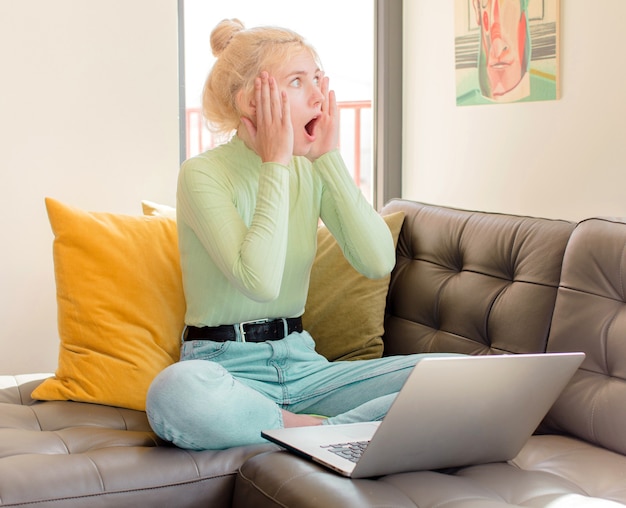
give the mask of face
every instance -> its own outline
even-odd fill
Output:
[[[487,97],[496,99],[515,88],[519,83],[527,70],[530,44],[527,21],[527,14],[522,7],[522,0],[473,0],[476,19],[481,28],[481,49],[479,67],[482,94]]]
[[[276,79],[280,89],[286,92],[290,106],[290,112],[294,133],[294,155],[307,155],[314,141],[313,130],[315,123],[320,114],[321,106],[324,99],[320,86],[323,74],[314,58],[309,51],[303,50],[294,55],[289,61],[270,71]]]

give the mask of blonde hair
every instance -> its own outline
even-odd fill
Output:
[[[212,53],[217,59],[206,80],[203,91],[203,113],[210,129],[218,134],[229,134],[239,126],[242,113],[237,103],[237,96],[242,89],[245,96],[250,96],[254,88],[254,80],[262,70],[270,70],[279,63],[286,61],[293,55],[303,50],[309,50],[316,62],[320,62],[315,49],[299,35],[291,30],[275,27],[260,27],[245,29],[243,23],[237,19],[228,19],[220,22],[213,30],[210,37]]]

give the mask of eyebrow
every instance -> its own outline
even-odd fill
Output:
[[[309,74],[307,73],[309,72],[302,70],[297,71],[289,72],[286,76],[286,78],[301,76]],[[316,69],[313,73],[314,76],[316,74],[322,71],[320,68],[316,68]]]

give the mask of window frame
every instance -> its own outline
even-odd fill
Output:
[[[178,30],[178,71],[179,93],[179,161],[181,165],[184,161],[187,154],[187,128],[186,121],[185,72],[185,38],[184,15],[184,0],[177,0],[177,12],[178,18],[177,22]]]
[[[374,110],[374,130],[373,197],[373,205],[379,212],[390,199],[402,197],[402,153],[403,119],[402,111],[403,93],[403,0],[375,0],[375,13]]]

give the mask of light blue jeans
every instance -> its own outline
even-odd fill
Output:
[[[155,378],[147,394],[146,411],[152,428],[161,438],[185,449],[219,449],[264,442],[260,430],[283,427],[281,408],[296,413],[318,414],[330,417],[325,423],[330,424],[382,420],[415,364],[423,355],[396,356],[372,360],[330,362],[316,352],[314,341],[307,332],[296,332],[281,340],[258,343],[195,341],[184,342],[181,351],[181,361],[168,367]]]

